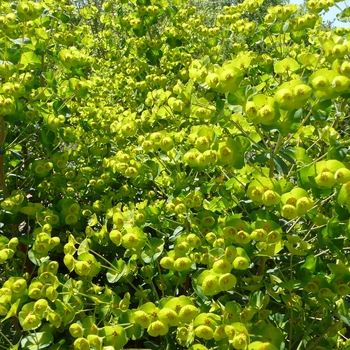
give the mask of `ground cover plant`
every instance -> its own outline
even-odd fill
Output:
[[[205,8],[180,0],[125,0],[95,3],[50,0],[38,1],[1,1],[0,6],[0,308],[0,349],[168,349],[188,349],[309,350],[350,349],[349,270],[350,206],[349,115],[350,60],[349,29],[324,27],[319,13],[333,5],[334,0],[308,0],[306,13],[293,5],[267,7],[262,0],[246,0],[240,4],[223,6],[206,18]],[[339,17],[345,21],[348,14],[346,9]]]

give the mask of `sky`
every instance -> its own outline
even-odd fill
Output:
[[[335,6],[334,6],[326,13],[322,12],[321,14],[325,21],[329,21],[327,20],[333,21],[335,18],[336,20],[336,14],[340,12],[340,10]],[[350,23],[344,22],[346,23],[337,21],[332,25],[342,27],[350,27]],[[304,2],[304,0],[289,0],[291,4],[303,4]],[[342,9],[344,9],[346,6],[346,1],[343,1],[336,4]]]

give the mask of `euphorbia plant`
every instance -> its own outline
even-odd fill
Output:
[[[0,121],[0,177],[1,195],[0,256],[2,284],[0,289],[1,345],[6,348],[41,349],[118,349],[135,347],[160,349],[347,349],[350,319],[347,297],[350,290],[348,253],[350,192],[348,150],[349,47],[346,28],[323,29],[319,12],[334,2],[308,0],[309,13],[299,14],[297,5],[274,6],[264,13],[263,1],[247,0],[237,6],[226,6],[210,21],[206,21],[201,10],[182,1],[131,1],[105,2],[101,8],[84,3],[81,7],[47,0],[0,3],[1,54]]]

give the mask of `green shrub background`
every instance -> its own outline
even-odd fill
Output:
[[[0,8],[0,349],[98,350],[127,349],[187,349],[308,350],[350,349],[349,294],[350,290],[349,247],[350,192],[349,133],[350,61],[349,29],[323,26],[319,13],[333,5],[334,0],[309,0],[303,10],[293,5],[247,0],[239,4],[158,0],[124,0],[96,3],[61,1],[2,1]],[[347,21],[347,8],[338,18]]]

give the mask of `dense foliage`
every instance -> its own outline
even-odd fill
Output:
[[[335,3],[331,0],[308,0],[308,13],[300,14],[297,5],[264,7],[263,0],[247,0],[237,5],[224,6],[207,19],[205,9],[181,0],[125,0],[102,2],[101,7],[83,2],[71,3],[63,0],[25,1],[0,1],[0,267],[0,349],[105,350],[128,348],[203,350],[207,349],[290,350],[350,349],[350,268],[349,264],[350,216],[349,106],[350,68],[349,29],[339,28],[324,30],[318,13]]]

